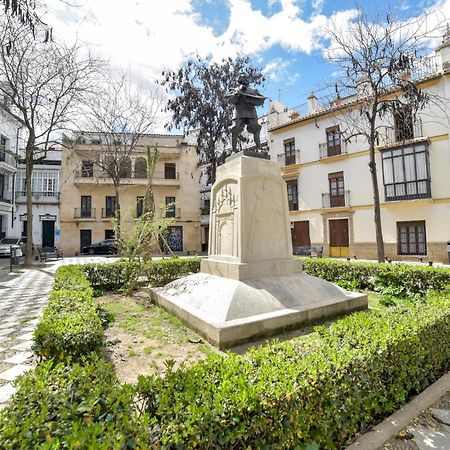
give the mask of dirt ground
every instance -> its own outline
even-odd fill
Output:
[[[174,359],[176,368],[182,363],[189,364],[207,357],[207,355],[219,352],[200,336],[186,327],[179,319],[160,308],[149,303],[148,297],[141,293],[137,293],[130,297],[118,294],[108,294],[97,299],[100,305],[114,315],[114,320],[106,331],[107,347],[107,357],[114,365],[119,378],[125,382],[136,383],[138,375],[149,374],[163,374],[166,370],[165,361]]]

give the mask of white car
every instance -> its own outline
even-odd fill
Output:
[[[22,248],[24,245],[24,239],[20,238],[4,238],[0,240],[0,256],[10,256],[11,247],[15,249],[17,249],[16,256],[21,256],[23,255]]]

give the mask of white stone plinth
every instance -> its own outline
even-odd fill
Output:
[[[253,157],[233,155],[223,166],[217,168],[217,182],[212,186],[211,199],[209,249],[208,259],[201,262],[201,272],[239,280],[243,280],[274,275],[293,274],[299,271],[298,263],[293,260],[286,184],[280,174],[280,166],[277,162]]]

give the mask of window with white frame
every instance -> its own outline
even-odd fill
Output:
[[[33,194],[38,194],[46,196],[56,196],[59,191],[59,172],[55,171],[35,170],[32,174],[32,190]],[[21,193],[21,195],[25,195],[26,189],[26,178],[25,171],[19,171],[17,174],[17,178],[16,185],[17,191]]]

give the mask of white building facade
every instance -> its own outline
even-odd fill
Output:
[[[59,247],[60,227],[60,207],[59,203],[61,182],[60,178],[61,168],[61,149],[53,149],[48,151],[43,160],[35,162],[32,175],[33,229],[33,244],[35,248],[50,247]],[[17,169],[15,184],[15,217],[13,231],[15,237],[26,237],[27,218],[26,194],[25,171],[25,165],[19,163]]]
[[[19,139],[20,126],[0,107],[0,238],[7,237],[13,237],[13,228],[15,217],[15,209],[14,188],[16,172],[16,158],[12,155],[17,152],[18,139]]]
[[[360,138],[344,141],[341,133],[345,125],[344,115],[346,102],[358,105],[357,98],[341,99],[333,104],[323,105],[311,94],[306,110],[296,116],[284,111],[272,114],[269,121],[269,143],[271,159],[280,161],[282,174],[287,184],[293,247],[323,247],[325,256],[364,259],[377,259],[373,205],[373,192],[368,164],[369,158],[367,140]],[[382,225],[386,258],[394,260],[415,260],[448,262],[447,243],[450,239],[450,157],[449,124],[445,111],[432,101],[406,126],[397,116],[387,117],[380,131],[376,151],[377,174],[381,200]],[[450,41],[449,36],[436,51],[436,56],[429,59],[429,72],[418,79],[420,89],[442,99],[447,106],[450,98]]]

